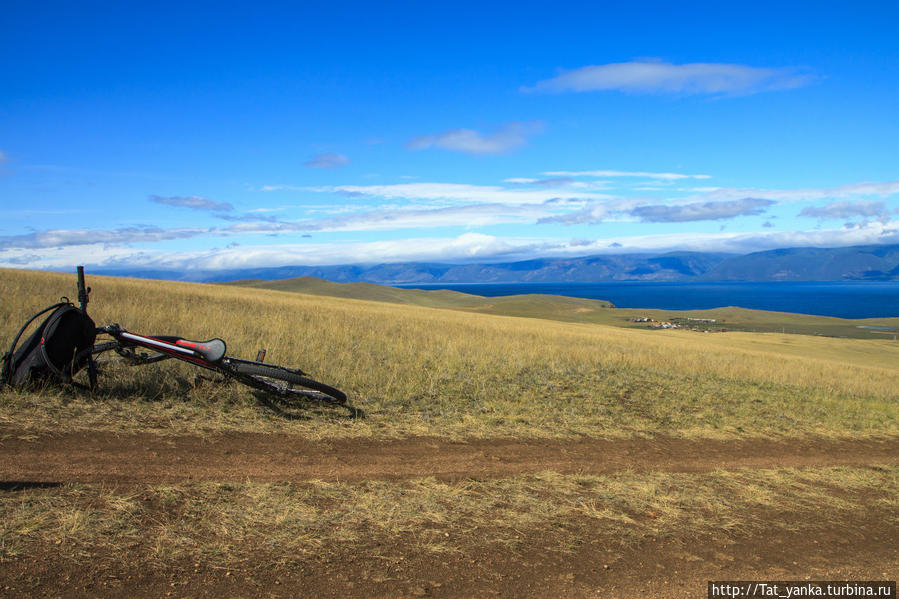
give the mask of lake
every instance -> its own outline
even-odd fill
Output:
[[[899,317],[899,282],[854,282],[718,282],[696,283],[668,282],[645,282],[478,284],[418,284],[396,285],[403,288],[434,289],[448,289],[488,297],[525,294],[546,294],[606,300],[621,308],[652,308],[676,310],[705,309],[730,306],[773,311],[851,318]]]

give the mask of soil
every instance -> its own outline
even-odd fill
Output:
[[[280,565],[261,549],[257,559],[234,564],[230,569],[188,563],[163,566],[142,563],[139,554],[126,547],[114,555],[92,555],[80,562],[61,557],[52,547],[41,547],[27,555],[0,562],[0,596],[19,597],[383,597],[705,597],[708,580],[895,580],[899,571],[899,519],[884,506],[851,516],[824,512],[796,525],[792,532],[764,535],[731,531],[721,535],[686,535],[681,538],[642,538],[625,547],[599,528],[587,536],[593,540],[571,551],[558,552],[558,539],[524,532],[518,546],[499,549],[473,534],[459,540],[459,551],[426,555],[404,538],[371,538],[357,545],[326,547],[313,559]],[[429,476],[450,481],[548,471],[592,474],[631,471],[701,472],[717,469],[885,465],[899,463],[899,439],[865,440],[693,440],[670,438],[618,440],[539,440],[477,439],[459,443],[434,438],[310,441],[288,436],[239,434],[210,437],[166,437],[149,434],[73,433],[34,436],[23,431],[0,427],[0,493],[18,493],[21,489],[72,483],[124,486],[212,480],[221,481],[393,480]],[[783,522],[794,514],[762,509],[752,517],[761,522]]]
[[[119,434],[103,432],[64,433],[44,436],[16,435],[14,431],[0,429],[0,480],[46,483],[168,483],[204,480],[270,482],[298,482],[312,479],[350,481],[373,480],[396,480],[428,476],[447,481],[474,478],[502,477],[545,471],[586,474],[602,474],[625,470],[640,471],[695,472],[719,469],[838,466],[858,466],[899,461],[899,439],[851,440],[721,440],[666,438],[619,440],[544,440],[474,439],[459,443],[437,438],[414,438],[398,440],[358,439],[311,441],[296,437],[260,434],[229,434],[207,438],[196,436],[169,437],[150,434]]]

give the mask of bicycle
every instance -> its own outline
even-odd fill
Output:
[[[302,370],[263,362],[266,350],[260,350],[255,361],[246,360],[226,355],[227,346],[224,340],[215,338],[205,341],[194,341],[171,335],[146,335],[130,332],[117,323],[95,328],[96,335],[109,335],[113,340],[95,344],[75,354],[72,365],[86,366],[90,389],[96,389],[98,382],[98,367],[96,359],[102,354],[113,351],[131,366],[147,365],[169,359],[176,359],[213,372],[269,395],[285,400],[297,399],[317,401],[342,407],[350,411],[352,417],[364,417],[364,412],[347,404],[347,395],[337,388],[312,379]],[[86,315],[86,309],[89,299],[90,288],[85,286],[83,267],[78,266],[78,297],[81,311]]]

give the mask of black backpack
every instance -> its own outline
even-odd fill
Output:
[[[41,382],[55,380],[68,383],[76,373],[87,365],[90,359],[90,349],[93,345],[96,337],[95,323],[85,312],[68,301],[64,301],[49,307],[34,315],[20,330],[7,353],[2,357],[2,371],[0,375],[0,385],[22,386],[31,382]],[[41,315],[53,311],[26,341],[16,350],[16,345],[28,326]]]

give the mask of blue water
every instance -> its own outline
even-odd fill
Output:
[[[606,300],[621,308],[652,308],[676,310],[704,309],[731,306],[772,311],[787,312],[850,318],[899,317],[899,282],[720,282],[698,283],[632,282],[605,283],[444,284],[416,285],[402,285],[398,287],[426,289],[447,289],[489,297],[536,293]]]

